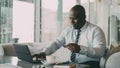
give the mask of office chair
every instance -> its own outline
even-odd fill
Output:
[[[107,59],[106,63],[105,68],[120,68],[120,52],[117,52],[113,54]]]

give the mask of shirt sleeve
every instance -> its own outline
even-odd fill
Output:
[[[106,42],[104,33],[100,28],[96,28],[93,32],[93,39],[92,46],[94,47],[86,47],[81,45],[80,48],[81,46],[80,54],[82,54],[92,58],[98,58],[102,57],[106,48]]]
[[[45,49],[45,51],[44,51],[46,55],[49,55],[53,53],[58,49],[65,44],[66,40],[65,42],[65,38],[66,34],[65,35],[66,31],[63,31],[59,37],[48,45]]]

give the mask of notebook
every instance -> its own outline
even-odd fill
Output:
[[[26,61],[32,63],[41,63],[41,61],[39,60],[33,60],[33,58],[27,45],[23,44],[13,44],[14,47],[18,58],[24,61]]]

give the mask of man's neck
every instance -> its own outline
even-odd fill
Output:
[[[86,21],[85,19],[84,21],[80,21],[83,23],[79,25],[82,26],[75,29],[79,30],[85,25]]]

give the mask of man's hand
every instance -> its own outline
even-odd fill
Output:
[[[46,60],[46,54],[43,52],[39,53],[41,54],[36,54],[32,56],[34,58],[35,56],[36,60],[39,58],[43,60]]]
[[[69,43],[67,46],[70,51],[72,52],[79,53],[80,51],[81,50],[79,45],[74,43]]]

